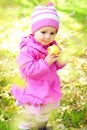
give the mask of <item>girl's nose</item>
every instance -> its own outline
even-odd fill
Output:
[[[46,37],[47,39],[51,37],[50,36],[49,34],[46,34]]]

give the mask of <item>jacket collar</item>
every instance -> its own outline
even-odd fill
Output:
[[[22,42],[20,44],[20,49],[24,48],[22,47],[28,46],[36,49],[37,50],[41,51],[42,53],[46,53],[47,52],[47,48],[51,45],[55,44],[55,41],[54,41],[48,45],[46,46],[44,46],[38,42],[34,39],[34,35],[32,34],[30,34],[30,35],[22,38]]]

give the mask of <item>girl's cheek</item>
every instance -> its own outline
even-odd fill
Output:
[[[42,39],[43,38],[41,34],[37,37],[40,39]]]

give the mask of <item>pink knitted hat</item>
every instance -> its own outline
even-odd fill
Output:
[[[31,29],[32,33],[33,33],[39,29],[45,26],[50,26],[55,27],[58,32],[59,26],[59,17],[55,8],[53,4],[51,2],[49,5],[45,7],[46,6],[37,6],[34,10],[31,17]]]

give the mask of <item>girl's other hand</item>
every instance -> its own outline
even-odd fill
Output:
[[[53,55],[55,54],[49,54],[45,57],[45,61],[49,64],[51,64],[49,65],[53,64],[56,60],[57,62],[58,56]]]

